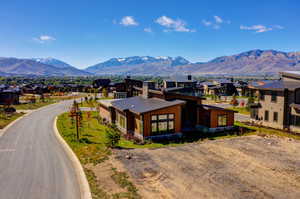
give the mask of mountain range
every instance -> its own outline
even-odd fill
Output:
[[[145,56],[135,56],[123,58],[113,58],[89,67],[83,70],[78,69],[60,60],[52,58],[36,58],[28,59],[8,58],[0,57],[0,76],[19,75],[56,76],[80,76],[103,75],[142,75],[165,76],[180,74],[191,74],[195,75],[212,74],[252,74],[275,73],[288,70],[296,70],[300,71],[300,52],[286,52],[271,50],[253,50],[234,55],[219,57],[207,62],[192,63],[184,58],[179,56],[177,57],[169,57],[161,56],[157,57]]]

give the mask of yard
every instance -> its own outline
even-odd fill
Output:
[[[300,198],[300,141],[285,137],[279,137],[272,135],[262,136],[253,135],[227,139],[222,139],[188,144],[176,147],[170,147],[157,149],[153,150],[149,149],[119,150],[114,150],[115,166],[129,173],[140,192],[143,198],[165,198],[218,198],[222,199],[227,198]]]
[[[91,187],[93,198],[224,198],[300,198],[300,156],[298,152],[300,148],[299,136],[293,135],[275,130],[249,126],[241,123],[236,124],[254,130],[246,136],[227,135],[219,136],[213,136],[189,143],[149,143],[142,146],[121,138],[117,149],[112,150],[106,147],[106,126],[99,124],[96,112],[92,112],[88,120],[88,113],[84,111],[80,143],[75,140],[75,127],[67,113],[60,115],[57,123],[59,131],[79,158],[84,168]]]
[[[23,115],[25,114],[23,113],[18,113],[4,114],[3,112],[1,113],[0,114],[0,129],[2,129],[8,125],[8,124],[17,119]]]

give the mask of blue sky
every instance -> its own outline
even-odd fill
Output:
[[[0,56],[25,58],[38,57],[54,57],[65,61],[79,68],[83,68],[114,57],[122,57],[139,55],[160,56],[182,56],[193,62],[209,60],[218,56],[229,55],[253,49],[272,49],[286,51],[300,51],[300,0],[255,0],[251,1],[235,0],[209,0],[205,1],[195,0],[82,0],[47,0],[2,0],[0,5]]]

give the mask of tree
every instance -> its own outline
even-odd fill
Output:
[[[106,99],[108,97],[108,93],[107,88],[103,88],[102,90],[102,94]]]
[[[232,98],[231,102],[229,103],[234,106],[238,106],[238,102],[235,95],[233,95]]]

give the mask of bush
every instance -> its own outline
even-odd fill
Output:
[[[111,148],[115,148],[118,144],[120,140],[121,136],[119,132],[115,130],[111,129],[107,130],[106,131],[106,140],[107,138],[106,146]]]

